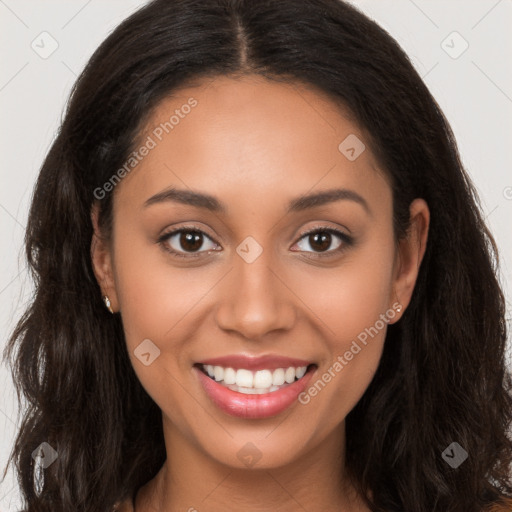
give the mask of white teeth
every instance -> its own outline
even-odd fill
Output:
[[[234,369],[232,368],[226,368],[224,371],[224,383],[227,385],[232,385],[236,383],[236,373]]]
[[[301,378],[306,374],[307,366],[297,367],[280,368],[273,370],[264,369],[253,372],[246,369],[240,369],[236,370],[230,367],[226,368],[220,366],[206,365],[202,365],[207,374],[216,381],[221,383],[231,389],[238,390],[240,387],[242,393],[251,394],[258,394],[278,389],[282,386],[293,383],[297,379]]]
[[[292,383],[295,379],[296,372],[295,369],[296,368],[290,367],[285,371],[285,381],[288,383]]]
[[[305,374],[307,369],[307,367],[299,367],[298,369],[297,367],[295,374],[298,379],[302,378]]]
[[[253,386],[253,374],[254,373],[249,370],[245,369],[238,369],[236,373],[236,383],[239,387],[243,387],[252,388]]]
[[[274,370],[272,378],[272,385],[275,386],[279,386],[284,384],[285,380],[285,373],[284,369],[281,368],[279,369]]]
[[[282,388],[281,387],[281,386],[272,386],[269,388],[252,388],[240,387],[236,385],[229,385],[228,388],[234,391],[245,394],[262,394],[276,391]]]
[[[223,368],[219,366],[215,366],[214,369],[214,377],[216,381],[220,381],[223,380],[224,376],[224,370]]]
[[[269,388],[273,383],[273,376],[270,370],[260,370],[255,373],[254,378],[253,384],[254,388]]]

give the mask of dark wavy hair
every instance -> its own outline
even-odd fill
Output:
[[[373,512],[476,512],[511,495],[512,442],[508,433],[512,418],[512,380],[505,361],[507,334],[504,297],[497,278],[497,247],[485,224],[475,189],[462,165],[454,136],[443,113],[402,49],[388,33],[354,7],[339,0],[153,0],[121,23],[95,52],[75,84],[60,130],[41,168],[33,196],[25,240],[28,263],[35,283],[35,297],[13,332],[3,356],[9,358],[18,395],[27,401],[12,455],[27,512],[108,511],[154,477],[166,459],[160,409],[141,386],[128,358],[120,314],[112,316],[101,303],[101,291],[93,272],[90,251],[93,228],[90,215],[93,203],[99,204],[101,228],[108,239],[112,223],[112,192],[98,202],[93,191],[107,182],[135,148],[142,129],[159,102],[178,89],[207,78],[256,74],[274,81],[311,84],[347,110],[368,136],[368,144],[392,185],[395,240],[407,236],[410,202],[424,197],[431,210],[429,240],[410,305],[399,322],[389,326],[380,365],[365,394],[346,418],[347,470]],[[59,453],[57,461],[46,469],[43,493],[35,493],[32,452],[45,440]],[[446,463],[441,453],[454,441],[470,454],[456,470]]]

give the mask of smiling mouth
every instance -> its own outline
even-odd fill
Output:
[[[229,367],[216,366],[197,363],[194,366],[211,379],[226,388],[236,392],[249,395],[256,394],[264,394],[276,392],[287,387],[303,378],[305,374],[315,370],[317,365],[313,363],[306,366],[296,367],[292,366],[273,369],[265,369],[254,371],[242,368],[236,369]]]

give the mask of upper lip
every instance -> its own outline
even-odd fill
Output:
[[[219,366],[226,368],[230,367],[234,369],[262,370],[267,369],[272,370],[280,368],[299,367],[309,366],[312,362],[306,360],[271,354],[260,356],[251,356],[240,354],[230,355],[202,360],[196,364]]]

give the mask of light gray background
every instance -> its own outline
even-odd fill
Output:
[[[24,230],[31,193],[42,160],[54,137],[72,84],[94,50],[118,23],[146,1],[136,0],[0,0],[0,35],[1,39],[0,98],[1,125],[0,148],[0,265],[0,350],[4,345],[10,332],[30,297],[31,289],[21,251]],[[484,212],[501,252],[501,278],[507,295],[509,319],[512,287],[512,176],[511,168],[512,98],[512,39],[509,34],[512,20],[512,0],[351,0],[361,9],[392,34],[407,52],[445,113],[456,135],[463,161],[479,191]],[[3,365],[0,369],[0,465],[3,469],[12,445],[17,423],[17,403],[9,371]],[[18,510],[20,503],[12,472],[0,486],[0,511]],[[44,59],[32,48],[32,44],[42,53],[59,44],[53,54]],[[51,36],[39,35],[46,30]]]

